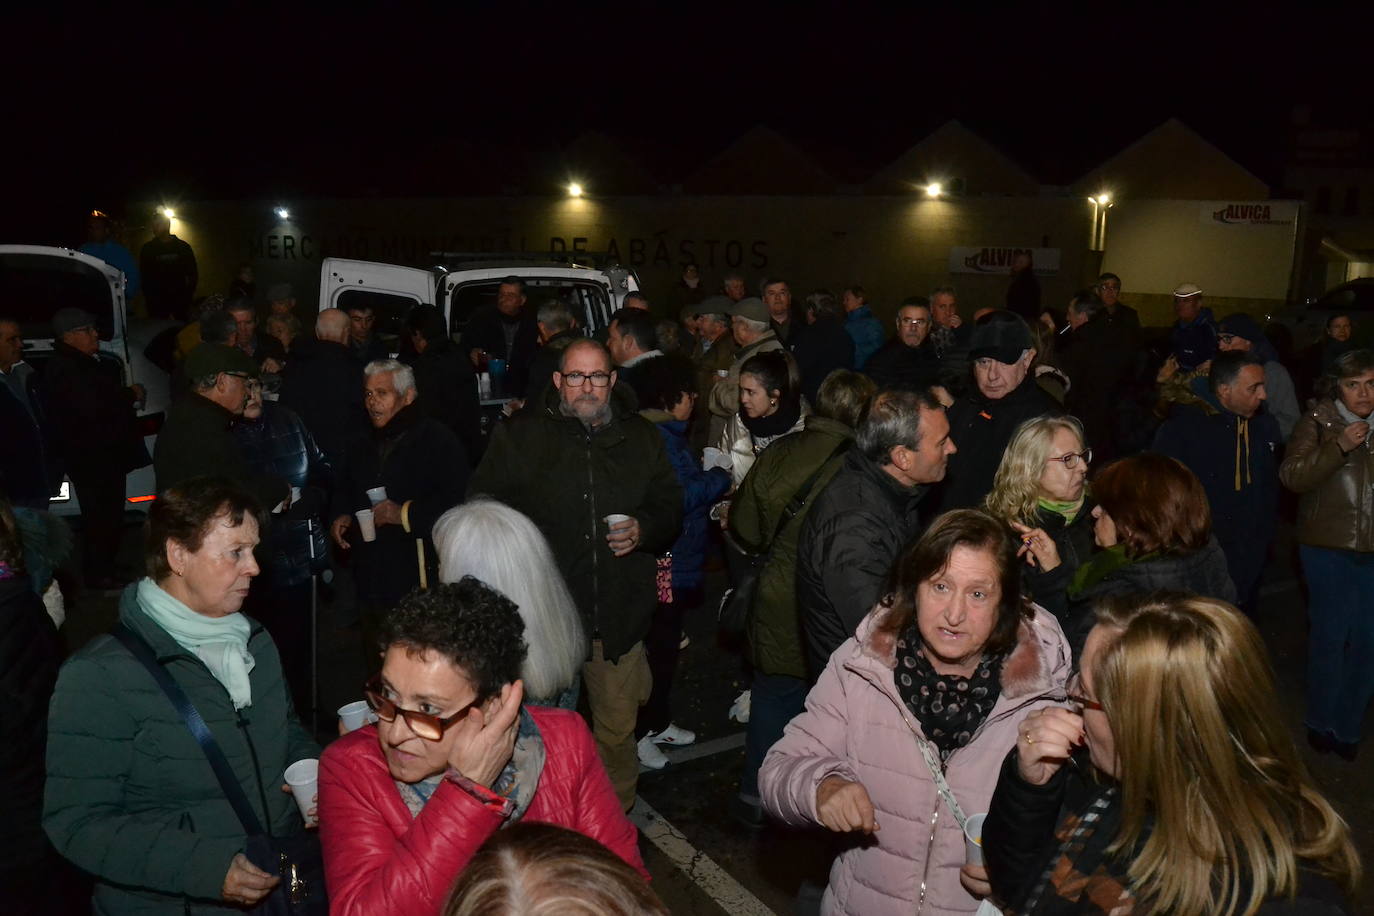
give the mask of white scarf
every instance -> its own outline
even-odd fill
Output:
[[[249,676],[256,662],[246,646],[252,627],[240,612],[216,619],[196,612],[161,588],[149,577],[139,581],[137,595],[139,604],[148,616],[182,647],[199,657],[228,692],[235,709],[240,709],[251,704],[251,688]]]

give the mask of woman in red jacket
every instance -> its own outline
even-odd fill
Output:
[[[381,721],[348,734],[328,748],[321,759],[319,778],[321,833],[332,912],[338,916],[438,913],[448,891],[482,842],[504,826],[521,820],[551,822],[597,839],[646,876],[638,851],[636,830],[622,812],[583,720],[574,712],[522,706],[523,686],[518,674],[526,653],[522,622],[513,603],[474,578],[410,594],[389,614],[382,631],[383,669],[367,686],[366,697]]]

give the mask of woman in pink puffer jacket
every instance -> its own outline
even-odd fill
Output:
[[[766,758],[759,776],[763,803],[769,813],[792,825],[816,824],[856,836],[833,865],[822,912],[877,916],[884,913],[965,914],[978,910],[979,900],[965,886],[986,892],[985,873],[971,866],[960,881],[966,858],[962,828],[938,790],[927,758],[939,768],[960,810],[967,816],[987,811],[1002,763],[1016,741],[1018,723],[1033,709],[1063,701],[1070,664],[1068,645],[1054,617],[1021,597],[1018,544],[998,521],[977,510],[959,510],[940,517],[918,542],[906,549],[893,568],[891,593],[861,622],[857,634],[836,651],[807,699],[805,712],[792,721]]]

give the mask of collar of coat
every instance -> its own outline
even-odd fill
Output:
[[[1048,632],[1048,613],[1037,605],[1032,605],[1036,616],[1020,621],[1016,645],[1003,664],[1001,672],[1001,693],[1010,700],[1043,694],[1054,688],[1054,671],[1068,660],[1054,658],[1056,645],[1052,633]],[[879,623],[894,611],[880,603],[860,624],[856,633],[858,648],[851,662],[868,667],[880,666],[884,669],[882,683],[892,683],[890,672],[896,668],[896,634],[880,628]]]
[[[374,427],[373,434],[375,439],[384,440],[398,437],[412,428],[424,417],[415,403],[403,406],[385,426],[379,429]]]

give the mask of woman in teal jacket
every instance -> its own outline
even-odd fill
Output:
[[[148,670],[116,639],[102,636],[89,643],[61,671],[50,711],[44,825],[57,851],[96,879],[94,911],[103,914],[225,913],[227,907],[256,904],[277,890],[280,879],[253,866],[244,855],[246,835],[198,743]],[[223,479],[194,478],[165,492],[151,508],[146,562],[150,576],[128,587],[120,600],[120,622],[144,641],[202,716],[235,773],[260,822],[278,839],[298,833],[305,826],[292,796],[282,791],[284,769],[297,760],[318,757],[318,749],[297,720],[273,642],[261,625],[238,612],[257,568],[252,551],[258,540],[258,508],[252,498]]]

